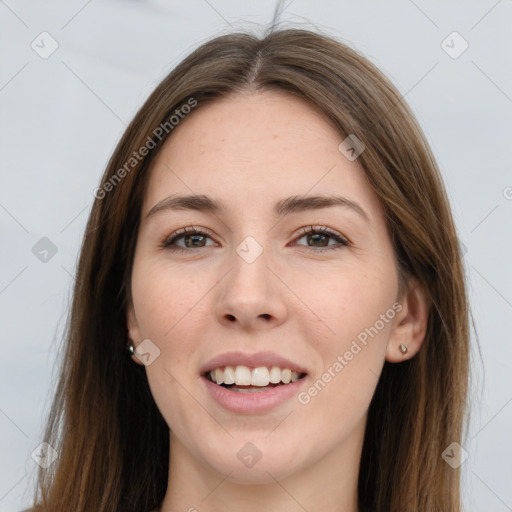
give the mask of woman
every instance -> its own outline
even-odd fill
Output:
[[[44,439],[61,455],[48,469],[41,469],[35,510],[120,511],[308,510],[442,512],[460,512],[459,465],[445,462],[444,452],[463,443],[468,379],[469,309],[456,231],[439,170],[416,120],[393,85],[365,58],[330,37],[304,30],[273,30],[263,38],[237,33],[214,38],[193,52],[163,80],[136,115],[115,150],[97,191],[81,251],[61,377]]]

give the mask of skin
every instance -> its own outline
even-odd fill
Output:
[[[394,253],[383,210],[356,159],[350,162],[337,148],[344,138],[314,106],[283,92],[264,92],[231,96],[199,108],[182,120],[152,163],[149,184],[143,204],[132,277],[133,302],[127,310],[128,337],[137,345],[148,337],[161,353],[146,369],[153,396],[171,431],[169,485],[160,511],[288,511],[357,511],[357,480],[368,408],[385,360],[396,363],[415,356],[424,340],[429,306],[423,287],[411,279],[408,293],[399,298]],[[271,350],[308,368],[306,390],[344,354],[364,329],[371,326],[398,301],[402,307],[362,348],[308,404],[302,404],[295,397],[265,414],[234,414],[212,401],[199,375],[199,366],[216,356],[232,349],[250,353]],[[339,194],[358,202],[369,216],[369,223],[352,210],[341,206],[291,213],[279,220],[272,213],[274,202],[292,195],[300,195]],[[147,219],[147,212],[162,199],[174,194],[205,194],[225,202],[229,209],[222,215],[193,211],[162,211]],[[207,230],[209,238],[194,241],[193,237],[176,240],[183,253],[160,247],[159,243],[181,228],[192,226]],[[320,239],[296,233],[309,225],[332,228],[351,243],[341,247],[334,238]],[[249,265],[235,250],[248,235],[262,246],[264,252]],[[249,441],[262,453],[261,459],[250,469],[240,462],[236,453]],[[405,355],[398,350],[401,342],[409,349]],[[319,248],[325,252],[309,252],[307,247]]]

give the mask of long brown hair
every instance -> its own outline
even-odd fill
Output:
[[[247,91],[276,90],[303,98],[320,108],[339,129],[341,141],[352,133],[367,147],[357,159],[384,207],[401,276],[415,276],[425,287],[431,302],[426,339],[416,357],[396,365],[386,362],[369,409],[359,475],[359,512],[460,512],[460,469],[449,466],[440,455],[453,442],[461,443],[467,420],[470,320],[464,269],[457,234],[441,176],[428,144],[414,116],[395,87],[372,63],[348,46],[327,35],[303,29],[274,29],[260,37],[242,32],[223,35],[201,45],[164,78],[137,113],[118,144],[106,168],[89,217],[78,264],[72,307],[67,325],[59,381],[43,438],[61,455],[49,468],[39,470],[34,510],[86,512],[149,511],[161,503],[166,492],[169,464],[169,429],[152,398],[144,367],[133,364],[126,351],[127,334],[126,309],[130,297],[130,277],[142,203],[150,162],[172,131],[169,120],[183,105],[195,102],[194,112],[215,99]],[[152,140],[152,147],[142,159],[129,160]]]

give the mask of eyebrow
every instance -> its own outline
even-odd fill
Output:
[[[279,217],[283,217],[291,213],[325,208],[329,207],[342,206],[358,213],[366,222],[370,223],[369,217],[365,211],[358,203],[343,196],[331,195],[316,195],[314,196],[292,196],[277,202],[274,207],[274,214]],[[226,205],[221,201],[217,200],[205,195],[187,195],[185,196],[170,196],[162,200],[152,207],[148,213],[146,219],[161,211],[176,210],[191,210],[214,214],[216,215],[224,213],[227,209]]]

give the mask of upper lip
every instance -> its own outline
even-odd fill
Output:
[[[241,365],[254,368],[259,367],[271,367],[275,366],[284,369],[289,369],[301,373],[308,373],[304,367],[290,360],[275,353],[266,351],[251,354],[240,352],[229,352],[218,355],[207,362],[201,367],[200,374],[203,375],[212,370],[218,368],[222,368],[226,366],[236,366]]]

